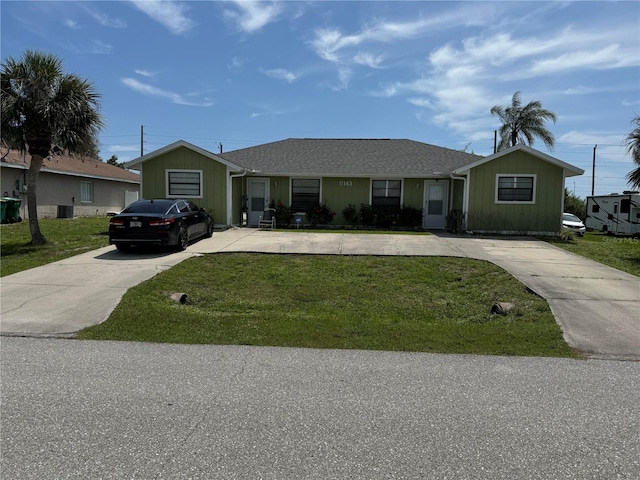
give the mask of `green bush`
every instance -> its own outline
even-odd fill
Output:
[[[356,225],[359,220],[358,210],[356,209],[355,205],[350,204],[342,210],[342,216],[347,223],[351,225]]]
[[[464,213],[460,210],[454,210],[456,209],[450,211],[446,218],[446,230],[453,233],[461,233],[464,231],[465,221],[465,217]]]
[[[362,225],[367,226],[373,226],[376,221],[376,216],[371,205],[362,203],[360,206],[359,212]]]
[[[279,200],[275,206],[276,226],[279,227],[286,227],[291,224],[291,220],[295,212],[293,208],[289,206],[286,206]]]
[[[409,205],[402,205],[398,215],[398,225],[406,227],[421,227],[423,218],[423,210]]]
[[[324,202],[322,205],[318,205],[310,208],[305,212],[307,221],[313,226],[320,225],[325,225],[331,223],[336,214]]]
[[[409,205],[403,205],[399,208],[375,208],[368,204],[361,204],[360,209],[360,215],[361,221],[364,226],[374,226],[383,228],[404,227],[416,228],[422,226],[423,210]]]

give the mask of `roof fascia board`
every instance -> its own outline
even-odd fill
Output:
[[[583,175],[584,170],[567,163],[523,144],[518,144],[515,146],[498,152],[465,166],[458,168],[451,173],[456,174],[463,174],[476,167],[517,151],[522,150],[542,160],[557,166],[561,168],[567,172],[567,176]]]
[[[431,179],[449,179],[449,174],[448,173],[440,175],[426,174],[410,174],[410,175],[399,173],[377,174],[359,174],[339,173],[335,174],[321,173],[271,173],[262,171],[264,172],[257,172],[254,174],[249,173],[247,177],[258,177],[273,176],[297,178],[315,178],[319,177],[328,178],[376,178],[387,179],[392,177],[395,178],[416,178],[420,179],[424,178]]]
[[[126,183],[139,184],[140,180],[125,179],[116,177],[110,177],[95,175],[85,174],[76,172],[72,172],[56,170],[43,167],[40,170],[40,172],[45,173],[56,174],[61,175],[95,179],[109,181],[121,182]],[[22,170],[28,170],[28,167],[26,166],[4,163],[0,165],[3,168],[12,168]]]
[[[184,147],[211,159],[223,164],[233,170],[242,171],[243,167],[235,164],[213,153],[203,149],[183,140],[180,140],[130,161],[124,164],[125,168],[130,168],[134,166],[139,165],[178,148]]]

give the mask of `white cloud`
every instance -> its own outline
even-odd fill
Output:
[[[315,31],[315,38],[309,43],[318,56],[328,61],[336,62],[343,58],[342,50],[357,47],[363,44],[372,42],[381,43],[390,43],[398,40],[413,39],[430,34],[436,30],[462,24],[475,24],[482,23],[490,9],[485,7],[481,9],[477,7],[472,7],[467,4],[464,9],[460,9],[440,15],[432,15],[405,22],[376,21],[369,24],[365,24],[359,32],[351,34],[343,34],[338,28],[323,28]]]
[[[353,76],[353,72],[350,68],[346,67],[341,67],[338,71],[338,76],[339,86],[338,84],[339,89],[346,89],[348,86],[350,81]]]
[[[128,152],[132,151],[135,152],[140,150],[140,145],[138,144],[135,144],[131,145],[112,145],[107,148],[111,152]]]
[[[69,43],[65,44],[64,47],[77,54],[84,55],[98,54],[99,55],[107,55],[113,53],[113,46],[98,40],[91,40],[93,41],[88,41],[79,46]]]
[[[163,98],[175,104],[191,106],[200,106],[205,107],[212,106],[214,103],[207,99],[202,102],[190,102],[186,100],[183,95],[158,88],[141,82],[132,78],[123,78],[122,81],[126,86],[136,91],[148,96]]]
[[[153,72],[147,70],[139,69],[135,69],[135,73],[136,73],[139,75],[150,78],[150,77],[154,77],[156,74]]]
[[[91,53],[98,54],[111,54],[113,51],[113,46],[111,45],[98,40],[94,40],[92,43],[92,48]]]
[[[177,35],[185,34],[194,27],[194,22],[185,15],[188,10],[188,6],[184,3],[172,1],[140,0],[130,0],[136,7],[154,20],[158,22]]]
[[[434,109],[433,104],[429,99],[423,98],[412,98],[408,99],[408,102],[416,106],[423,108]]]
[[[355,63],[367,66],[371,68],[381,68],[380,65],[384,59],[381,55],[375,56],[370,53],[359,52],[353,59]]]
[[[100,12],[89,6],[91,4],[83,3],[82,5],[87,13],[96,21],[101,25],[112,28],[126,28],[127,26],[126,22],[118,18],[110,16],[104,13]]]
[[[254,33],[260,30],[269,23],[276,21],[282,12],[283,8],[282,4],[274,2],[269,2],[237,0],[233,2],[239,11],[227,9],[223,13],[225,18],[235,24],[237,29],[249,34]]]
[[[228,70],[232,72],[236,72],[241,71],[244,65],[245,61],[245,60],[239,57],[233,57],[230,64],[227,65]]]
[[[640,64],[640,60],[632,55],[630,51],[624,52],[618,44],[613,44],[596,51],[590,50],[575,51],[564,53],[555,57],[535,61],[530,73],[537,75],[542,75],[581,68],[598,69],[605,69],[634,66]]]
[[[71,29],[77,29],[79,28],[78,23],[74,20],[70,19],[66,19],[63,23],[65,26]]]
[[[280,80],[284,80],[289,83],[293,83],[298,79],[297,75],[287,70],[283,69],[270,69],[272,70],[267,70],[263,72],[266,75],[271,78]]]

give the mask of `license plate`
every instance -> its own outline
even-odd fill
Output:
[[[134,228],[136,227],[140,227],[142,226],[142,222],[140,221],[131,221],[130,223],[130,227]]]

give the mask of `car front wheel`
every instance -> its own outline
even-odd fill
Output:
[[[214,229],[214,225],[212,221],[208,226],[207,230],[206,235],[207,238],[211,238],[213,234]]]
[[[189,244],[189,236],[186,227],[182,226],[181,226],[178,232],[178,237],[177,248],[181,251],[185,251]]]

